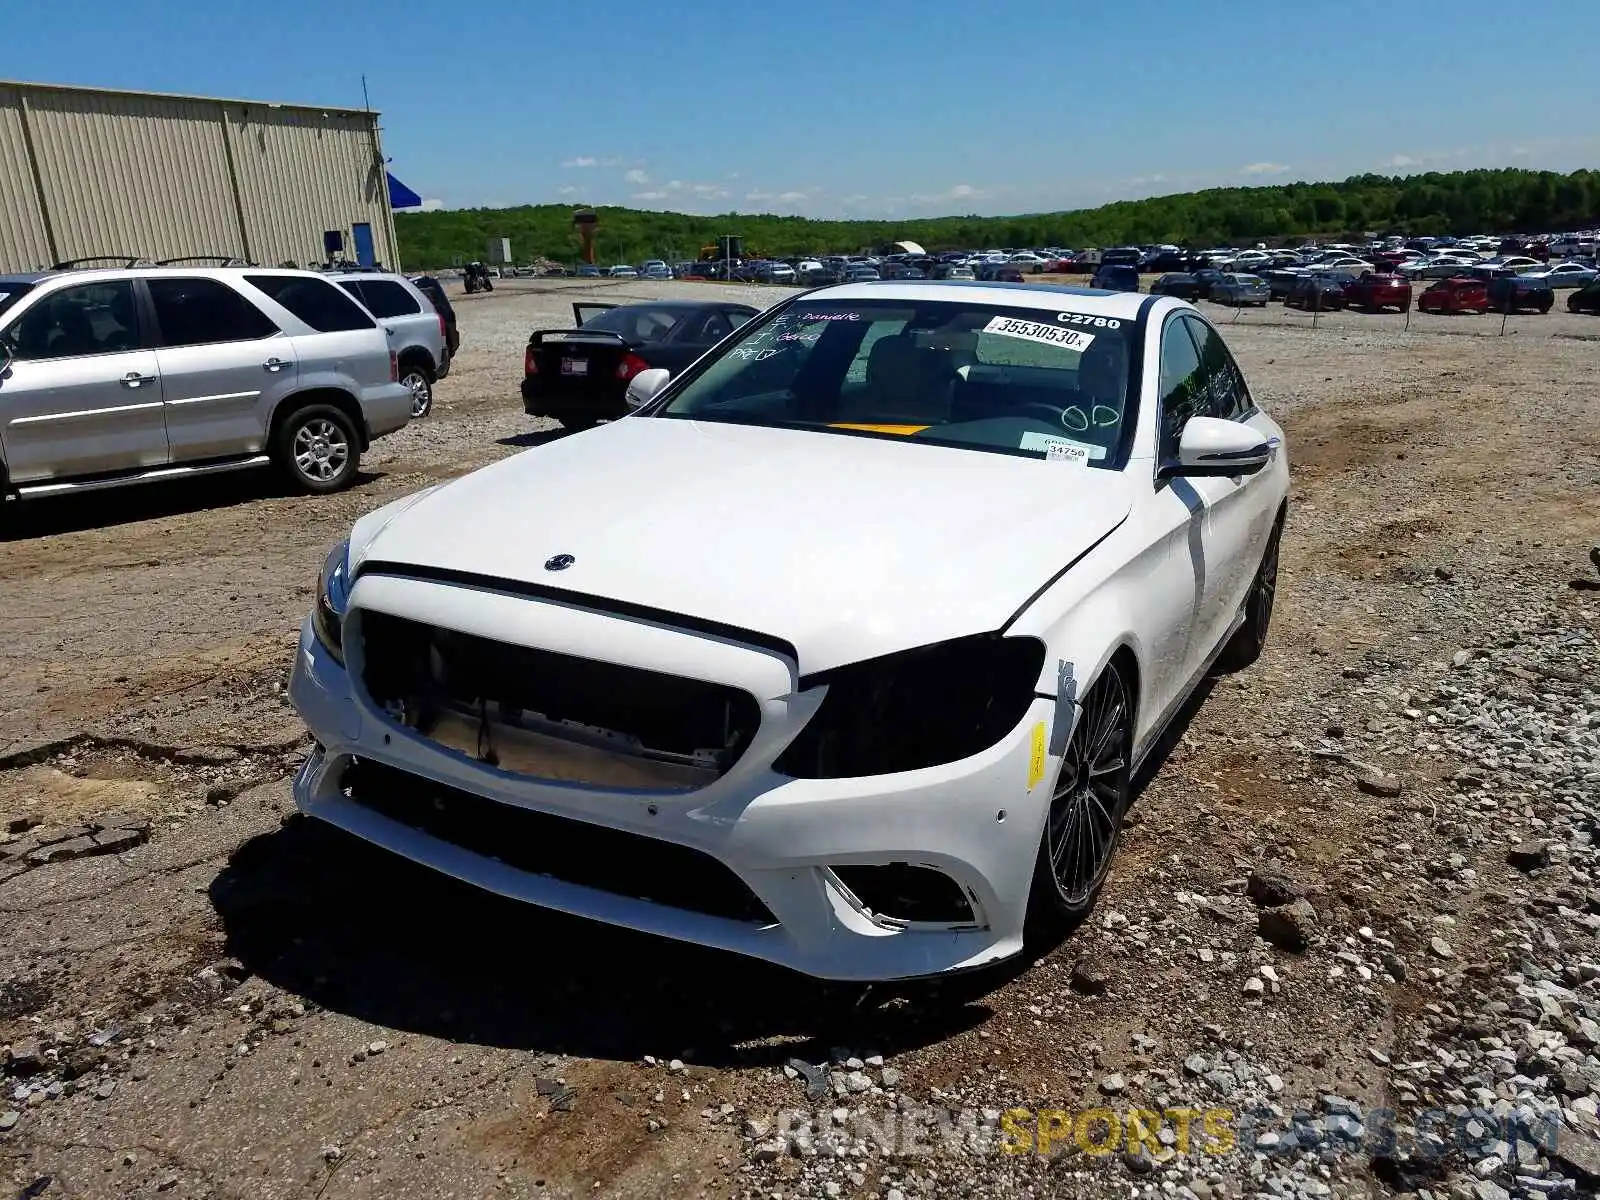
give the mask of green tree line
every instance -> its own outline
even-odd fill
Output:
[[[894,240],[911,239],[931,250],[1054,245],[1074,248],[1168,243],[1197,248],[1219,244],[1382,233],[1453,235],[1517,231],[1535,233],[1587,228],[1600,224],[1600,171],[1581,170],[1568,174],[1517,169],[1489,169],[1392,177],[1368,174],[1333,182],[1213,189],[1110,204],[1093,209],[992,217],[971,215],[891,220],[823,220],[771,214],[732,212],[713,216],[613,207],[598,207],[597,262],[634,263],[654,256],[672,261],[699,257],[700,248],[725,234],[742,236],[747,253],[781,257],[807,253],[852,252]],[[436,268],[484,256],[489,237],[508,237],[517,262],[543,257],[569,263],[577,258],[579,245],[570,206],[547,204],[498,209],[467,209],[395,214],[402,260],[408,269]]]

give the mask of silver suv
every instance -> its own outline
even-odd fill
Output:
[[[373,439],[405,426],[411,410],[411,391],[401,383],[398,356],[374,318],[331,281],[308,271],[150,266],[119,270],[80,270],[0,277],[0,493],[27,497],[276,464],[303,492],[339,491],[355,479],[361,454]]]
[[[341,272],[328,275],[373,314],[389,334],[391,347],[398,355],[400,378],[412,395],[411,417],[425,417],[432,409],[434,383],[448,374],[450,359],[445,318],[436,310],[431,300],[405,276],[374,272]]]

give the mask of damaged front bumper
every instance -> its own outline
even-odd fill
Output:
[[[535,610],[540,634],[564,646],[624,645],[628,661],[669,667],[698,662],[762,698],[761,732],[732,769],[695,791],[569,783],[517,773],[421,734],[373,704],[359,683],[359,664],[347,670],[304,625],[289,694],[319,744],[294,781],[300,809],[414,861],[505,896],[571,914],[751,956],[825,979],[867,981],[926,976],[993,963],[1021,952],[1030,885],[1057,759],[1040,775],[1037,751],[1054,715],[1055,701],[1037,698],[1019,725],[985,752],[947,766],[867,778],[801,780],[779,775],[769,765],[814,711],[815,699],[793,692],[792,666],[770,654],[678,631],[517,599],[521,611]],[[928,885],[898,912],[908,876]]]

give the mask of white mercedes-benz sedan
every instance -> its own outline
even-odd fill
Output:
[[[1272,611],[1289,476],[1281,429],[1260,409],[1218,331],[1191,305],[1166,297],[1022,284],[884,282],[822,288],[790,298],[735,331],[676,378],[652,369],[633,378],[628,417],[519,454],[366,515],[328,556],[297,653],[291,695],[318,743],[294,785],[304,812],[452,876],[532,904],[764,959],[833,981],[903,979],[983,966],[1019,953],[1028,933],[1064,928],[1091,906],[1109,867],[1136,771],[1172,715],[1212,666],[1244,667],[1260,654]]]

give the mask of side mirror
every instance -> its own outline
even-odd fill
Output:
[[[1162,478],[1185,477],[1233,477],[1256,473],[1272,461],[1278,450],[1277,438],[1264,438],[1259,431],[1245,423],[1217,418],[1198,416],[1188,419],[1181,433],[1177,460],[1163,463],[1158,474]]]
[[[628,385],[625,394],[625,401],[630,408],[638,409],[652,399],[670,379],[672,373],[666,368],[649,368],[635,375]]]
[[[5,375],[11,369],[15,356],[14,350],[8,338],[0,335],[0,376]]]

